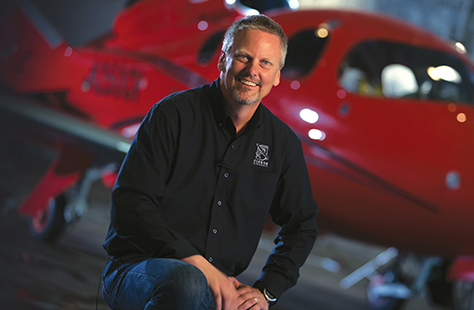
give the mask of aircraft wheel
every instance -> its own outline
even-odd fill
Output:
[[[367,297],[369,305],[369,309],[374,310],[397,310],[401,308],[405,300],[387,296],[381,296],[380,291],[380,287],[386,284],[394,283],[398,280],[396,276],[391,270],[387,272],[382,274],[378,274],[371,278],[369,285],[367,289]]]
[[[474,310],[474,282],[460,281],[454,283],[453,289],[454,309],[457,310]]]
[[[49,242],[54,242],[63,232],[66,226],[66,222],[64,216],[64,211],[66,204],[66,199],[63,193],[55,198],[51,197],[47,203],[47,205],[34,216],[30,217],[28,222],[29,230],[31,234],[34,238]]]

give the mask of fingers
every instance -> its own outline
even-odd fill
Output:
[[[222,308],[222,296],[219,294],[214,293],[215,302],[216,306],[216,310],[221,310]]]
[[[239,297],[237,289],[236,284],[240,285],[240,283],[234,279],[225,277],[225,280],[219,283],[219,284],[213,291],[215,299],[216,305],[216,310],[237,310],[239,305]]]
[[[239,282],[236,278],[232,277],[229,277],[229,279],[234,285],[236,289],[238,289],[243,286],[243,284]]]
[[[258,289],[242,284],[238,291],[239,293],[239,306],[238,310],[244,310],[248,309],[255,310],[268,310],[268,304],[266,300],[262,294]]]
[[[239,306],[238,310],[248,310],[246,309],[253,310],[268,310],[268,303],[263,299],[264,300],[257,298],[259,297],[252,297],[247,299]]]

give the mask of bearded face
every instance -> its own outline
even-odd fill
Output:
[[[280,40],[278,36],[259,30],[244,30],[235,38],[234,43],[228,53],[222,53],[220,58],[218,67],[221,72],[221,76],[222,90],[226,99],[242,105],[248,105],[258,103],[268,94],[273,86],[278,86],[280,79],[280,61],[281,55],[280,44]]]

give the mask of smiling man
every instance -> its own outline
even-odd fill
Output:
[[[239,134],[254,114],[260,102],[270,91],[273,86],[277,86],[280,81],[280,73],[282,65],[282,60],[286,53],[283,49],[280,37],[274,34],[259,30],[245,29],[240,31],[239,35],[234,39],[232,45],[229,44],[230,38],[226,35],[223,45],[223,51],[220,57],[218,67],[221,72],[220,79],[220,85],[230,114],[237,130],[237,136]]]
[[[292,130],[268,110],[260,101],[280,82],[280,71],[283,66],[287,48],[287,38],[279,25],[266,16],[258,15],[237,20],[226,32],[218,65],[221,75],[214,83],[168,96],[153,106],[145,118],[121,167],[112,195],[111,223],[104,246],[110,257],[103,273],[103,298],[112,309],[171,309],[266,310],[277,301],[284,291],[296,284],[299,269],[304,263],[314,244],[317,234],[316,216],[317,208],[313,198],[300,142]],[[268,213],[281,228],[275,241],[276,245],[263,268],[261,275],[251,287],[234,279],[247,268],[257,247]]]

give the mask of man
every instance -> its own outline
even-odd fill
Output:
[[[214,83],[168,96],[152,107],[140,127],[119,173],[112,195],[111,225],[104,246],[110,257],[103,275],[103,297],[112,309],[184,309],[265,310],[279,298],[283,292],[296,283],[299,267],[303,264],[313,245],[317,235],[316,218],[317,208],[312,196],[300,141],[291,130],[260,103],[273,87],[278,85],[287,47],[287,39],[279,25],[265,15],[245,17],[235,22],[226,33],[218,66],[221,75]],[[253,287],[240,283],[234,277],[246,269],[257,247],[269,211],[274,221],[282,227],[276,240],[276,246]]]

